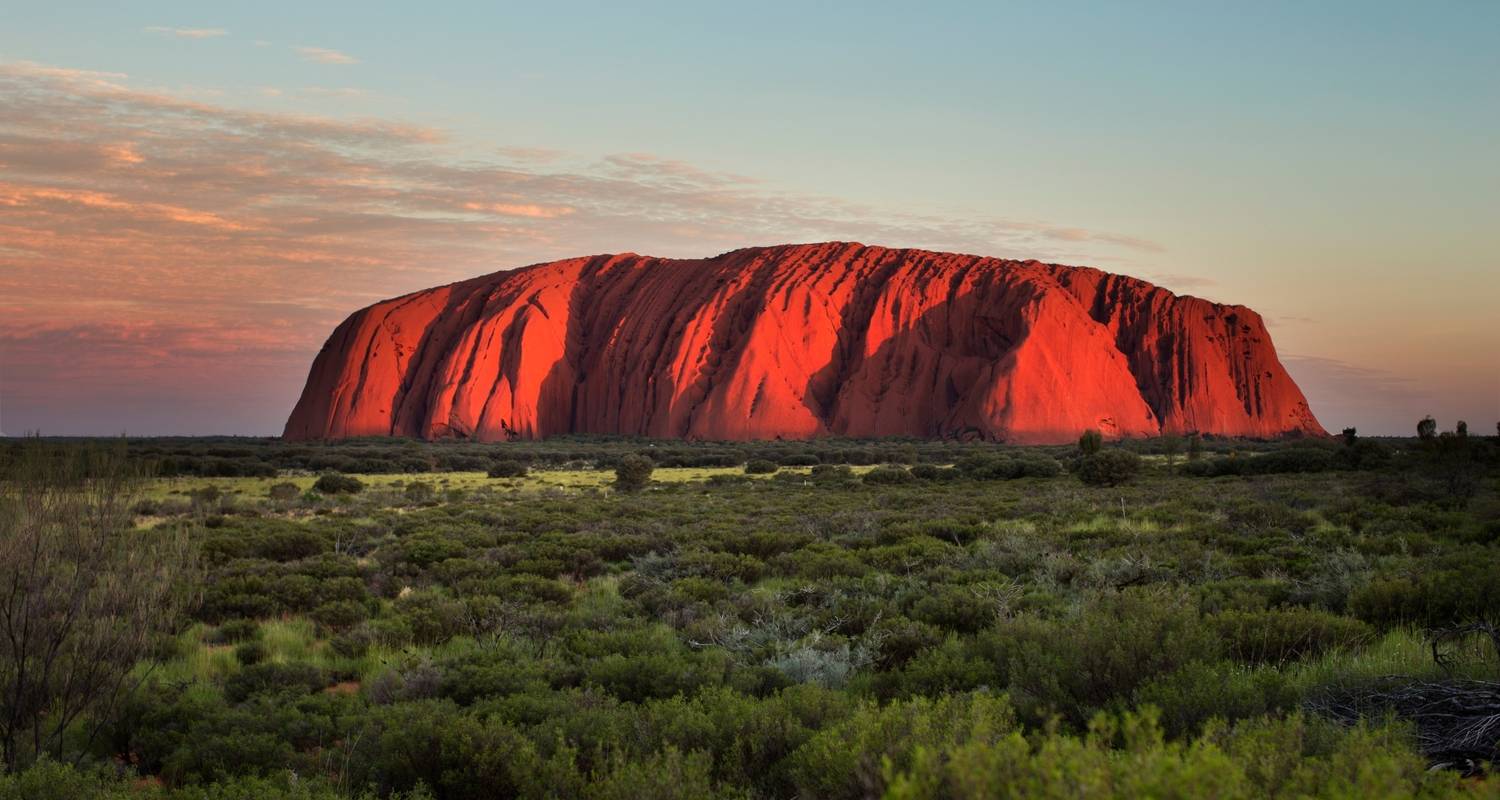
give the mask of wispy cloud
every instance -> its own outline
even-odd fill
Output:
[[[359,63],[358,59],[348,54],[336,50],[310,46],[300,46],[295,48],[304,60],[317,63],[344,65],[350,65]]]
[[[162,26],[148,26],[142,30],[148,33],[174,36],[178,38],[195,39],[202,39],[223,37],[228,35],[228,30],[221,28],[186,28]]]
[[[1146,277],[1152,282],[1175,291],[1184,292],[1198,291],[1213,288],[1219,284],[1216,280],[1202,276],[1173,273],[1158,273],[1149,273]],[[1149,251],[1155,253],[1154,249]]]
[[[377,299],[510,266],[590,253],[632,251],[672,256],[703,256],[746,245],[839,239],[1052,259],[1083,249],[1098,258],[1138,249],[1130,238],[1039,222],[896,212],[830,197],[784,192],[750,179],[647,153],[618,154],[595,159],[535,148],[463,149],[442,131],[380,119],[351,120],[247,111],[132,87],[124,76],[12,62],[0,68],[0,287],[0,358],[4,358],[7,428],[41,427],[58,432],[119,428],[109,397],[130,385],[146,409],[150,398],[200,408],[229,407],[253,388],[273,410],[224,420],[214,429],[274,433],[268,420],[288,409],[323,338],[346,313]]]

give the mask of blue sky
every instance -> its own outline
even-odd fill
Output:
[[[289,240],[309,292],[322,280],[369,289],[271,318],[275,330],[312,329],[250,354],[263,368],[242,408],[173,370],[171,342],[220,330],[227,343],[252,314],[229,275],[258,287],[290,268],[260,258],[207,266],[155,264],[150,274],[205,285],[195,312],[190,299],[99,297],[64,311],[56,301],[96,282],[57,266],[107,254],[99,268],[145,276],[128,248],[110,252],[104,232],[71,255],[0,243],[0,281],[18,325],[67,315],[97,341],[126,318],[151,320],[160,379],[192,408],[164,414],[149,389],[125,387],[139,409],[123,418],[57,400],[74,376],[48,361],[59,340],[78,341],[77,333],[10,334],[0,411],[4,432],[223,432],[275,432],[321,336],[345,313],[380,296],[535,260],[607,249],[691,256],[815,235],[1091,264],[1259,310],[1325,426],[1405,433],[1423,412],[1485,429],[1500,415],[1500,337],[1493,322],[1500,272],[1492,231],[1500,206],[1500,3],[634,4],[450,4],[440,7],[258,3],[33,4],[8,10],[0,34],[0,60],[15,72],[0,103],[0,132],[36,139],[89,101],[90,120],[138,104],[90,131],[99,146],[128,140],[144,154],[158,139],[207,150],[221,137],[273,137],[287,159],[305,151],[279,121],[314,116],[360,124],[412,125],[432,134],[419,145],[389,146],[372,164],[504,165],[553,182],[540,201],[512,180],[480,203],[513,222],[444,236],[428,262],[409,266],[362,256],[366,273]],[[0,159],[0,178],[75,190],[94,183],[79,168]],[[242,209],[214,206],[214,177],[178,191],[182,208],[231,220]],[[147,97],[171,99],[171,126],[193,107],[199,127],[153,138]],[[110,196],[157,209],[178,207],[137,179],[115,185]],[[314,190],[261,188],[282,207]],[[406,222],[439,213],[425,207],[402,212]],[[360,169],[362,187],[382,169]]]

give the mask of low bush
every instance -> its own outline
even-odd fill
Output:
[[[524,477],[529,473],[526,465],[520,462],[512,460],[500,460],[491,465],[486,473],[491,479]]]
[[[892,465],[887,465],[874,468],[861,476],[864,483],[872,485],[886,485],[910,483],[916,480],[910,471],[903,467]]]
[[[1339,647],[1351,646],[1371,635],[1372,630],[1362,622],[1329,612],[1305,608],[1294,607],[1265,611],[1227,611],[1207,618],[1225,644],[1229,655],[1245,663],[1279,665]]]
[[[241,643],[235,647],[234,654],[237,661],[244,666],[251,666],[264,662],[269,655],[269,648],[260,640],[249,640]]]
[[[335,473],[325,473],[319,477],[313,486],[314,491],[327,495],[352,494],[361,492],[364,488],[364,483],[352,476]]]
[[[1085,455],[1079,460],[1077,474],[1080,480],[1087,485],[1112,487],[1121,485],[1131,480],[1140,471],[1141,461],[1138,455],[1133,452],[1117,448],[1112,448]]]
[[[635,454],[629,454],[622,457],[615,471],[616,476],[615,485],[619,490],[628,492],[640,490],[649,484],[655,467],[654,462],[646,456]]]

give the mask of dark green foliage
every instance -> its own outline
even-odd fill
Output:
[[[364,620],[368,614],[363,604],[349,600],[336,600],[321,604],[312,610],[309,615],[316,623],[332,631],[341,631],[349,628]]]
[[[746,474],[772,474],[778,471],[780,465],[773,461],[766,459],[752,459],[746,463],[744,470]]]
[[[513,460],[499,460],[489,467],[487,474],[489,478],[512,478],[525,477],[528,473],[527,465]]]
[[[403,488],[403,495],[407,501],[416,504],[422,504],[431,501],[436,493],[432,485],[423,481],[412,481]]]
[[[1133,452],[1117,448],[1113,448],[1086,455],[1079,460],[1077,475],[1083,483],[1093,486],[1118,486],[1130,481],[1141,469],[1141,458]]]
[[[1408,576],[1395,576],[1379,578],[1357,590],[1349,600],[1350,611],[1360,619],[1385,627],[1406,623],[1430,627],[1440,627],[1475,622],[1500,620],[1500,560],[1493,548],[1473,548],[1444,568],[1430,568]]]
[[[1064,626],[1049,625],[1037,618],[1023,617],[998,626],[984,638],[982,648],[996,660],[1001,675],[1007,676],[1012,696],[1023,713],[1038,721],[1057,713],[1080,725],[1113,699],[1130,696],[1145,680],[1180,669],[1193,662],[1216,660],[1223,647],[1213,630],[1200,622],[1198,612],[1184,595],[1159,591],[1134,589],[1104,595],[1092,601]]]
[[[914,478],[927,481],[939,481],[952,479],[960,474],[956,469],[940,467],[932,464],[917,464],[910,468],[910,472]]]
[[[254,620],[237,619],[226,622],[219,626],[215,633],[215,640],[224,643],[238,643],[259,638],[260,634],[259,626]]]
[[[1100,431],[1091,429],[1084,432],[1078,442],[1079,451],[1086,456],[1100,452],[1103,446],[1103,438]]]
[[[872,704],[863,705],[838,724],[819,732],[792,755],[789,773],[792,780],[809,797],[856,800],[860,798],[881,795],[892,774],[911,768],[924,754],[947,752],[960,745],[991,746],[1020,728],[1006,699],[983,693],[952,695],[936,700],[917,698],[882,707]]]
[[[313,487],[314,490],[325,495],[354,494],[361,492],[365,485],[353,476],[330,472],[322,475],[318,478]]]
[[[1229,655],[1244,663],[1257,664],[1265,663],[1279,665],[1339,647],[1350,647],[1371,636],[1373,632],[1361,622],[1336,614],[1308,608],[1292,607],[1265,611],[1227,611],[1210,618],[1213,627],[1225,644]]]
[[[266,645],[258,640],[249,640],[236,645],[234,652],[235,658],[241,665],[250,666],[263,662],[269,656],[269,651]]]
[[[268,496],[271,500],[283,503],[296,501],[302,494],[302,491],[296,484],[288,482],[281,482],[271,486],[268,491]]]
[[[888,465],[875,468],[865,473],[861,478],[864,483],[872,485],[886,485],[910,483],[916,479],[909,470],[903,467],[892,465]]]
[[[856,480],[853,471],[847,466],[839,466],[827,464],[821,464],[813,467],[810,472],[810,476],[815,483],[827,485],[832,484],[851,484]]]
[[[1047,478],[1062,474],[1064,467],[1053,458],[1043,453],[1012,453],[1004,455],[990,456],[975,455],[961,459],[955,466],[955,470],[974,480],[1008,480],[1028,477]]]
[[[273,694],[303,695],[323,688],[328,682],[322,671],[314,666],[305,664],[264,662],[249,665],[225,681],[223,694],[232,702],[241,702],[254,695]]]
[[[636,454],[627,454],[621,458],[619,463],[615,470],[616,477],[615,486],[622,491],[630,492],[640,490],[650,483],[655,466],[654,462],[648,457]]]
[[[1338,467],[1355,469],[1376,466],[1381,460],[1379,442],[1361,441],[1336,453],[1320,448],[1303,447],[1283,449],[1262,454],[1201,460],[1188,465],[1185,470],[1188,474],[1202,476],[1243,475],[1320,472]]]

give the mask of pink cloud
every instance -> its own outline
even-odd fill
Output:
[[[222,28],[185,28],[161,26],[148,26],[143,30],[148,33],[170,35],[178,38],[199,39],[216,38],[226,36],[229,32]]]
[[[502,149],[494,160],[457,158],[445,132],[388,120],[354,120],[249,111],[132,88],[125,76],[11,62],[0,69],[0,249],[0,362],[6,431],[38,426],[60,433],[117,431],[125,425],[107,398],[129,388],[142,410],[157,402],[202,408],[241,408],[237,398],[259,396],[275,408],[223,418],[218,431],[275,432],[322,340],[348,312],[382,298],[507,267],[587,253],[631,251],[683,256],[706,255],[749,244],[838,239],[1048,258],[1059,238],[1071,247],[1136,248],[1129,238],[1040,223],[895,212],[830,197],[774,191],[752,180],[649,154],[615,154],[592,162],[538,148]],[[168,419],[143,410],[141,419]]]
[[[340,51],[326,48],[307,46],[300,46],[295,49],[304,60],[317,63],[341,65],[351,65],[359,63],[358,59]]]

